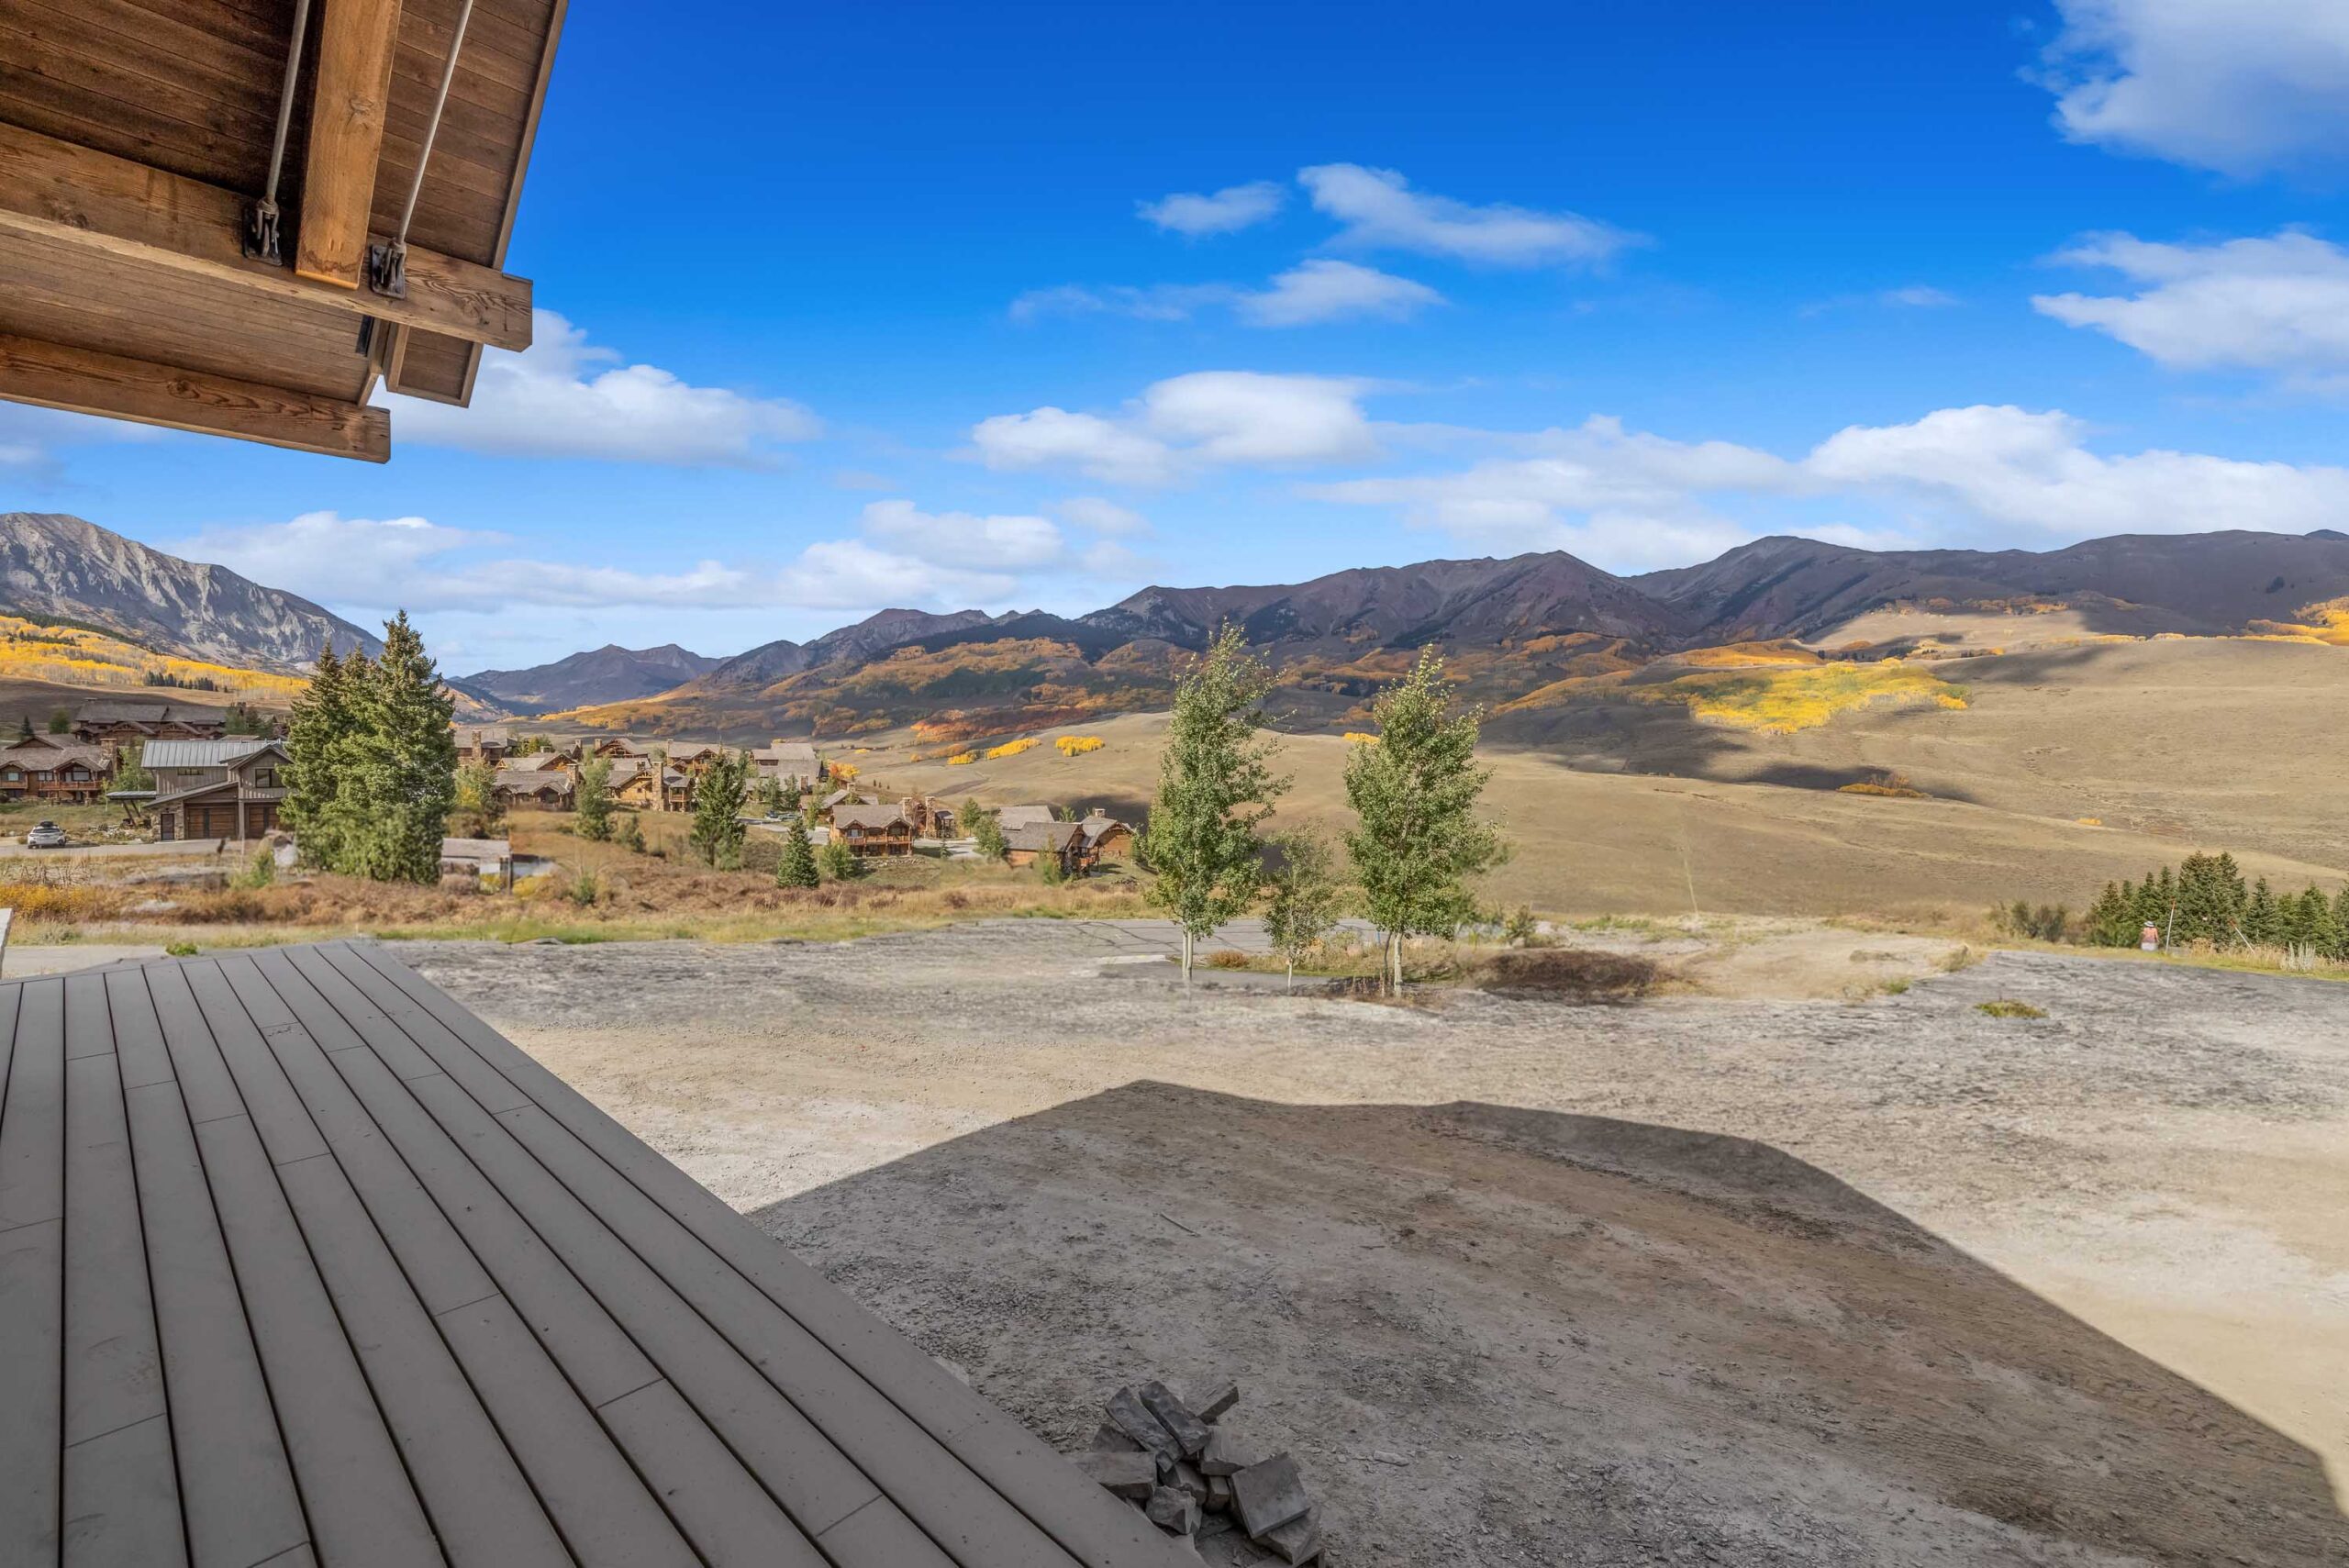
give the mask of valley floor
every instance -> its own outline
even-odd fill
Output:
[[[1182,992],[1145,949],[1080,922],[990,922],[834,944],[403,945],[398,951],[704,1181],[1064,1447],[1085,1444],[1102,1397],[1126,1381],[1240,1379],[1239,1436],[1295,1451],[1325,1507],[1338,1562],[1472,1565],[1715,1562],[1753,1564],[2340,1562],[2349,1544],[2335,1490],[2349,1494],[2349,986],[2022,952],[1943,973],[1930,952],[1851,936],[1843,968],[1898,970],[1909,988],[1860,1003],[1679,996],[1609,1008],[1451,992],[1405,1007],[1281,995],[1250,974]],[[1992,999],[2029,1001],[2043,1019],[1987,1017]]]

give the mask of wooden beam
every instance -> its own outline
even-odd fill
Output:
[[[0,333],[0,399],[266,443],[298,450],[382,463],[389,457],[389,417],[384,409],[52,343]]]
[[[323,0],[303,193],[296,220],[295,272],[344,289],[358,289],[389,100],[401,0]]]
[[[439,335],[518,350],[530,343],[532,285],[491,268],[410,246],[406,261],[407,298],[395,299],[327,284],[246,258],[241,245],[244,197],[233,192],[6,124],[0,124],[0,231],[26,232],[186,272],[226,280],[274,297],[332,305],[354,314],[424,328]]]

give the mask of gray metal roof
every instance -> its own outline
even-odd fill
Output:
[[[140,752],[140,763],[149,769],[224,767],[250,756],[262,749],[275,747],[283,753],[283,743],[273,740],[250,737],[236,737],[213,740],[161,739],[146,741]]]
[[[1171,1568],[1186,1558],[1144,1519],[462,1007],[373,946],[336,942],[121,966],[0,984],[0,1563],[397,1566],[745,1563],[802,1568]]]

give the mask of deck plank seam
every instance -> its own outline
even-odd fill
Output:
[[[277,1167],[269,1161],[267,1140],[262,1138],[258,1125],[252,1125],[251,1135],[262,1152],[262,1162],[308,1262],[309,1270],[317,1284],[355,1371],[375,1407],[378,1421],[383,1425],[394,1461],[398,1465],[410,1496],[429,1528],[431,1516],[404,1449],[383,1415],[382,1402],[351,1334],[350,1325],[319,1262],[308,1235],[302,1225],[299,1209],[277,1175]],[[201,1022],[216,1054],[220,1055],[224,1072],[240,1104],[244,1104],[243,1087],[228,1066],[200,1001],[190,988],[190,998],[196,1018]],[[295,1494],[302,1503],[306,1535],[314,1542],[317,1535],[310,1513],[310,1500],[303,1487],[300,1471],[295,1470]],[[263,1366],[264,1385],[270,1388],[273,1409],[277,1408],[277,1390],[269,1379],[265,1360]],[[216,1183],[209,1161],[205,1165],[206,1184]],[[205,1125],[235,1118],[222,1116],[206,1119]],[[250,1124],[253,1120],[249,1104],[241,1115]],[[205,1142],[197,1140],[200,1160],[205,1154]],[[189,966],[194,961],[180,960],[180,967]],[[243,1283],[240,1274],[239,1278],[240,1296]],[[294,1447],[288,1445],[289,1458]],[[433,1531],[437,1544],[438,1531]]]
[[[872,1476],[839,1448],[838,1444],[780,1390],[774,1389],[772,1382],[749,1356],[745,1355],[705,1314],[656,1268],[644,1259],[625,1239],[613,1232],[608,1223],[589,1206],[583,1203],[559,1175],[548,1169],[529,1148],[516,1138],[499,1118],[503,1113],[484,1103],[469,1085],[444,1068],[439,1073],[428,1075],[450,1078],[455,1089],[492,1124],[497,1127],[520,1155],[537,1167],[553,1185],[586,1213],[589,1218],[600,1226],[617,1247],[649,1273],[654,1280],[666,1288],[681,1307],[698,1320],[712,1336],[746,1364],[760,1382],[771,1389],[784,1407],[807,1424],[873,1491],[874,1496],[858,1503],[837,1518],[827,1523],[818,1530],[811,1529],[760,1473],[757,1468],[751,1464],[736,1443],[723,1431],[702,1417],[703,1424],[713,1439],[726,1449],[753,1484],[767,1495],[785,1518],[812,1543],[818,1534],[833,1529],[841,1521],[869,1506],[873,1501],[886,1499],[888,1495]],[[396,1013],[386,1007],[374,996],[367,994],[357,982],[345,975],[346,984],[381,1017],[419,1050],[438,1062],[439,1058],[433,1048],[399,1022],[402,1018],[428,1019],[459,1049],[470,1052],[524,1101],[523,1105],[508,1107],[509,1112],[539,1107],[535,1100],[524,1090],[476,1052],[473,1052],[463,1040],[439,1019],[421,1008],[413,1005],[403,1007]],[[455,1144],[462,1155],[473,1162],[484,1179],[503,1190],[502,1184],[495,1182],[466,1148],[465,1140],[458,1137],[455,1129],[450,1128],[428,1104],[422,1108]],[[610,1307],[605,1307],[606,1310],[615,1323],[661,1374],[651,1381],[657,1383],[670,1380],[668,1372]],[[318,949],[322,953],[339,950],[348,953],[366,969],[376,973],[383,984],[395,984],[388,975],[384,975],[351,944],[341,942],[318,944]],[[570,1266],[562,1251],[517,1204],[515,1211],[566,1268]],[[602,1305],[601,1299],[584,1279],[580,1284],[591,1298]],[[647,1475],[644,1479],[658,1501],[661,1493]],[[671,1516],[682,1533],[685,1533],[684,1523]],[[621,1395],[605,1403],[614,1403],[627,1396]],[[618,1436],[607,1431],[618,1447]],[[695,1407],[696,1417],[702,1416],[698,1407]],[[641,1387],[629,1392],[640,1393]],[[573,1269],[573,1279],[579,1278]],[[600,1412],[602,1406],[594,1407]],[[625,1447],[620,1451],[627,1456]]]
[[[838,1343],[760,1278],[744,1268],[704,1229],[706,1225],[727,1224],[742,1229],[786,1258],[788,1251],[696,1184],[692,1195],[707,1202],[686,1207],[608,1157],[601,1140],[576,1124],[579,1119],[605,1137],[630,1138],[624,1128],[456,1000],[396,962],[373,942],[340,942],[434,1016],[436,1022],[637,1190],[725,1263],[785,1318],[832,1354],[885,1403],[928,1434],[951,1462],[966,1470],[1067,1556],[1079,1563],[1096,1561],[1099,1548],[1084,1544],[1080,1519],[1043,1516],[964,1456],[955,1440],[995,1419],[1011,1419],[973,1393],[977,1408],[932,1425],[863,1365],[848,1345]],[[641,1146],[657,1169],[691,1182],[648,1146]],[[510,1057],[525,1075],[508,1072],[499,1057]],[[553,1099],[541,1098],[533,1084],[550,1084]],[[436,997],[456,1021],[432,1009]],[[495,1056],[481,1044],[484,1038],[498,1050]],[[698,1210],[720,1211],[715,1219]]]
[[[262,1562],[272,1561],[315,1543],[317,1534],[310,1517],[310,1499],[305,1495],[291,1460],[295,1444],[284,1425],[284,1418],[272,1382],[269,1358],[260,1353],[259,1337],[253,1327],[244,1275],[235,1247],[228,1241],[228,1228],[218,1211],[217,1195],[209,1167],[204,1162],[204,1140],[195,1135],[197,1124],[189,1114],[183,1086],[175,1070],[173,1076],[146,1088],[169,1084],[173,1100],[188,1124],[190,1146],[197,1161],[203,1201],[211,1211],[246,1336],[254,1348],[254,1362],[281,1452],[287,1459],[287,1473],[295,1501],[303,1521],[303,1540]],[[148,995],[150,1009],[155,1007],[144,966],[129,966],[141,991]],[[170,1391],[168,1375],[165,1383],[167,1407]],[[178,1448],[174,1432],[174,1461],[177,1464]],[[171,1061],[167,1039],[164,1056]],[[159,1008],[159,1035],[161,1039]]]
[[[624,1339],[653,1371],[654,1375],[646,1382],[598,1403],[592,1403],[579,1384],[573,1369],[556,1351],[540,1340],[540,1348],[573,1396],[589,1414],[619,1459],[631,1471],[683,1542],[690,1549],[691,1534],[683,1519],[679,1518],[655,1478],[646,1472],[639,1457],[604,1418],[601,1413],[604,1407],[666,1380],[657,1362],[625,1324],[619,1321],[572,1266],[560,1249],[554,1246],[521,1210],[508,1200],[507,1207],[515,1214],[516,1220],[536,1238],[552,1263],[568,1274],[582,1296],[604,1313],[617,1333]],[[363,1023],[354,1017],[324,988],[315,984],[313,977],[296,965],[295,971],[323,1005],[361,1038],[355,1045],[323,1053],[355,1095],[361,1098],[362,1110],[382,1133],[382,1125],[373,1109],[365,1104],[357,1085],[351,1084],[341,1063],[335,1059],[362,1050],[383,1069],[392,1084],[406,1093],[410,1103],[428,1124],[439,1129],[455,1156],[472,1167],[479,1179],[493,1190],[502,1193],[502,1189],[490,1173],[483,1170],[464,1143],[439,1123],[430,1107],[414,1095],[413,1084],[447,1074],[436,1065],[431,1071],[402,1078],[397,1068],[366,1040]],[[495,1273],[480,1257],[459,1226],[441,1206],[442,1201],[431,1185],[417,1175],[417,1180],[427,1197],[456,1233],[460,1244],[466,1247],[495,1283]],[[345,977],[345,987],[396,1030],[396,1024]],[[384,1133],[385,1144],[408,1168],[412,1176],[416,1175],[414,1167],[397,1140]],[[518,1315],[535,1340],[537,1333],[529,1314],[521,1313],[518,1307]],[[262,979],[284,1000],[284,994],[265,973]],[[478,1305],[477,1301],[444,1309],[450,1312],[461,1310],[465,1307]],[[742,1465],[741,1456],[728,1444],[728,1451]],[[757,1476],[743,1463],[744,1472],[757,1485]],[[445,1331],[440,1329],[437,1314],[434,1326],[447,1342]],[[723,1444],[724,1439],[713,1430],[712,1437]],[[491,1296],[504,1296],[504,1290],[492,1291]],[[337,944],[317,944],[321,948]]]
[[[447,1021],[427,1012],[436,1028],[528,1102],[506,1111],[493,1110],[473,1095],[461,1075],[448,1073],[476,1105],[500,1123],[536,1109],[560,1133],[574,1141],[585,1154],[675,1225],[681,1234],[759,1299],[767,1302],[781,1318],[799,1329],[822,1353],[829,1356],[853,1379],[863,1385],[881,1407],[895,1413],[930,1445],[938,1459],[963,1472],[973,1485],[1002,1502],[1005,1507],[1074,1563],[1085,1561],[1085,1552],[1068,1544],[1047,1521],[1040,1519],[956,1452],[948,1440],[952,1434],[936,1430],[874,1383],[848,1354],[817,1333],[676,1215],[626,1172],[612,1163],[590,1140],[580,1136],[526,1086],[488,1058]],[[673,1294],[758,1374],[789,1407],[796,1411],[877,1491],[877,1498],[868,1500],[812,1535],[818,1541],[876,1500],[892,1500],[890,1493],[816,1417],[803,1407],[763,1364],[759,1348],[740,1345],[701,1304],[674,1284],[563,1176],[522,1139],[508,1131],[509,1138],[574,1201],[601,1222],[613,1240],[669,1286]],[[384,983],[397,987],[400,980],[357,943],[340,945],[381,976]],[[952,1549],[909,1514],[907,1522],[952,1557]],[[420,1050],[433,1051],[420,1040],[415,1040]],[[395,1016],[377,1003],[386,1018]],[[975,1416],[964,1428],[985,1418]],[[406,1009],[411,1015],[423,1009]]]
[[[284,1166],[304,1163],[315,1159],[331,1159],[361,1213],[365,1215],[376,1242],[399,1279],[406,1285],[410,1296],[447,1355],[452,1368],[524,1485],[537,1504],[549,1527],[567,1555],[577,1561],[577,1555],[564,1540],[546,1500],[513,1447],[509,1435],[500,1427],[458,1350],[450,1340],[436,1314],[427,1311],[416,1281],[383,1230],[381,1219],[367,1204],[362,1189],[337,1156],[333,1145],[287,1073],[266,1033],[260,1035],[273,1063],[286,1081],[287,1090],[325,1147],[320,1153],[284,1162]],[[387,1430],[392,1432],[395,1451],[398,1453],[411,1488],[437,1538],[446,1539],[439,1524],[434,1522],[433,1503],[408,1463],[405,1445],[400,1442],[377,1389],[376,1378],[371,1373],[365,1358],[358,1356],[355,1343],[352,1348],[361,1373]],[[228,982],[225,972],[221,972],[221,982],[239,1011],[259,1033],[260,1027],[244,999]],[[286,1195],[297,1230],[304,1234],[305,1247],[311,1247],[314,1269],[317,1267],[316,1250],[312,1247],[300,1206],[294,1204],[290,1194]],[[265,973],[253,966],[262,984],[292,1011],[293,1007]],[[339,1323],[343,1321],[340,1307],[330,1286],[328,1291],[329,1303],[334,1306]],[[299,1028],[298,1014],[292,1024],[284,1027],[289,1030]],[[373,1118],[362,1105],[360,1110],[373,1126]],[[385,1145],[396,1158],[399,1152],[385,1140]],[[322,1284],[327,1278],[323,1268],[318,1271]],[[305,1029],[302,1036],[317,1043]],[[284,1167],[273,1163],[273,1173]],[[344,1326],[346,1340],[350,1337],[347,1322]],[[379,1137],[383,1136],[379,1124],[375,1129]],[[407,1168],[411,1179],[415,1179],[412,1168]],[[459,1245],[464,1245],[462,1235],[458,1236]]]

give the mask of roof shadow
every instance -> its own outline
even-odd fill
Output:
[[[1086,1446],[1103,1398],[1124,1382],[1238,1377],[1248,1395],[1228,1421],[1247,1443],[1297,1452],[1345,1560],[1532,1562],[1672,1560],[1696,1548],[1709,1560],[1753,1563],[2071,1562],[2083,1548],[2147,1562],[2342,1562],[2349,1534],[2318,1455],[1818,1167],[1768,1144],[1645,1123],[1484,1104],[1303,1106],[1140,1080],[944,1142],[756,1211],[755,1221],[1066,1450]]]

